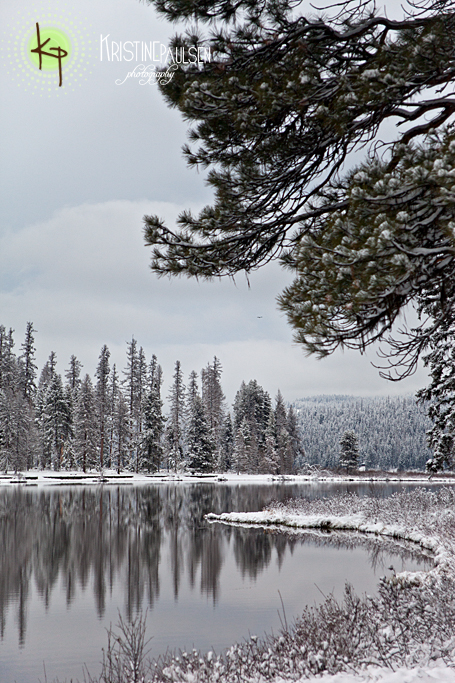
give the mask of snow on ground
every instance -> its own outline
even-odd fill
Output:
[[[354,494],[346,494],[315,500],[300,499],[283,503],[274,503],[261,511],[246,513],[242,512],[224,513],[220,515],[210,514],[206,516],[210,522],[244,526],[255,526],[287,530],[320,529],[326,531],[346,530],[412,541],[433,552],[434,566],[427,572],[403,572],[390,578],[383,583],[386,593],[388,580],[392,590],[409,588],[410,606],[414,600],[412,587],[417,587],[423,599],[423,609],[430,615],[435,607],[437,611],[449,595],[442,591],[433,603],[430,596],[431,588],[445,581],[452,594],[455,577],[455,491],[449,487],[430,492],[425,489],[397,493],[387,498],[361,497]],[[416,659],[413,665],[396,669],[369,667],[363,670],[339,672],[331,675],[326,673],[317,677],[324,683],[360,683],[366,681],[385,683],[418,683],[455,682],[454,648],[455,639],[451,636],[443,647],[450,665],[440,659],[431,666],[432,658],[425,655],[425,645],[417,639],[414,646],[410,635],[410,642]],[[417,614],[412,608],[405,617],[411,623]],[[277,676],[273,683],[279,683],[290,678]],[[443,624],[435,619],[433,633]],[[442,619],[454,619],[449,615],[451,607]],[[307,680],[307,673],[299,681]],[[390,646],[393,651],[394,645],[391,641]],[[420,668],[412,668],[420,663]],[[448,632],[453,634],[453,627]]]
[[[430,513],[419,515],[419,510],[406,509],[407,502],[413,498],[403,492],[382,500],[367,497],[361,498],[354,495],[339,496],[303,503],[298,501],[270,506],[264,510],[255,512],[234,512],[218,514],[210,513],[205,518],[210,522],[240,525],[251,525],[265,527],[300,529],[320,529],[326,531],[353,531],[411,541],[434,553],[434,569],[426,574],[419,572],[412,574],[405,572],[397,575],[397,579],[408,582],[419,583],[432,574],[437,575],[447,575],[455,579],[455,550],[454,539],[448,536],[446,527],[455,524],[455,516],[453,510],[445,509],[443,504],[438,505]],[[430,499],[424,503],[430,505]],[[442,536],[440,530],[445,530]]]
[[[203,474],[175,473],[164,471],[152,474],[143,473],[123,472],[119,474],[114,470],[104,470],[102,474],[95,470],[84,473],[80,471],[30,470],[17,473],[12,472],[0,474],[0,486],[18,486],[16,485],[43,486],[61,484],[119,484],[145,484],[165,482],[172,483],[186,483],[206,481],[212,483],[235,484],[263,484],[278,483],[282,484],[329,483],[369,483],[390,484],[394,483],[437,484],[455,484],[455,476],[447,475],[438,475],[430,477],[423,472],[407,473],[383,473],[383,472],[353,475],[334,474],[327,471],[317,471],[313,474],[280,476],[267,474],[237,474],[232,472],[224,473]]]
[[[432,668],[425,668],[409,669],[401,668],[396,671],[372,667],[362,674],[339,673],[334,675],[324,675],[319,679],[321,683],[361,683],[365,682],[378,683],[455,683],[455,670],[448,667],[439,666]]]

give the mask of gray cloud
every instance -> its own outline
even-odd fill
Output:
[[[0,293],[0,305],[4,323],[11,324],[20,336],[27,320],[32,320],[36,326],[40,364],[44,362],[51,349],[57,351],[61,369],[73,352],[80,358],[89,372],[93,372],[101,345],[107,343],[112,353],[112,360],[121,368],[125,362],[125,343],[133,334],[149,356],[155,352],[165,368],[169,383],[176,358],[181,361],[185,373],[200,369],[217,354],[224,366],[226,391],[231,401],[241,381],[255,378],[274,395],[279,387],[288,399],[315,393],[356,393],[366,395],[411,390],[425,383],[420,375],[399,386],[385,383],[366,359],[353,352],[336,355],[323,361],[306,358],[299,347],[292,344],[292,334],[283,315],[276,308],[275,297],[290,279],[275,263],[251,275],[249,285],[243,277],[235,284],[225,279],[213,282],[197,282],[193,280],[158,278],[148,268],[149,252],[143,245],[140,224],[145,211],[155,212],[172,222],[180,209],[176,205],[145,201],[141,202],[119,201],[61,209],[50,219],[0,237],[0,269],[6,284]]]

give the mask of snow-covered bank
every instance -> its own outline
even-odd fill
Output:
[[[291,624],[283,611],[281,631],[262,640],[253,635],[246,641],[234,645],[219,656],[212,652],[205,654],[194,651],[165,655],[158,661],[147,661],[145,619],[139,616],[131,622],[121,622],[120,633],[111,633],[104,660],[105,668],[100,678],[90,678],[91,683],[130,683],[133,664],[138,680],[148,683],[301,683],[315,677],[323,683],[437,683],[455,683],[455,488],[444,487],[434,492],[419,487],[409,493],[402,492],[383,499],[379,489],[369,497],[346,494],[315,500],[302,499],[272,505],[261,513],[210,516],[212,520],[241,524],[240,519],[270,527],[281,520],[281,528],[293,532],[313,526],[321,530],[313,532],[336,542],[339,532],[321,533],[331,529],[357,529],[374,534],[380,542],[389,543],[390,536],[409,538],[434,551],[434,568],[426,572],[395,575],[380,580],[377,595],[360,597],[347,585],[343,601],[337,602],[331,594],[318,606],[308,608]],[[367,535],[363,535],[364,542],[370,542]]]
[[[455,476],[447,473],[430,476],[422,472],[405,473],[389,472],[372,472],[344,475],[323,470],[308,474],[282,476],[267,474],[237,474],[232,472],[203,474],[175,473],[164,471],[151,474],[143,472],[137,473],[125,471],[119,474],[114,470],[104,470],[102,474],[95,470],[87,472],[68,470],[30,470],[18,473],[10,472],[0,474],[0,486],[13,486],[22,485],[29,486],[72,485],[124,484],[177,483],[205,482],[227,484],[259,484],[264,485],[272,483],[293,484],[343,483],[350,484],[360,483],[367,484],[423,484],[428,485],[455,484]]]
[[[206,515],[208,521],[229,524],[251,525],[280,528],[305,529],[320,529],[326,531],[342,530],[373,534],[411,541],[434,553],[434,568],[429,574],[449,576],[455,580],[455,501],[453,489],[444,488],[436,492],[418,489],[410,493],[404,492],[396,493],[387,498],[369,497],[360,497],[354,494],[348,494],[315,500],[299,499],[285,503],[276,503],[261,511],[253,512],[236,512]],[[430,576],[421,572],[413,575],[401,574],[396,578],[402,581],[423,582]]]
[[[169,660],[155,672],[151,680],[158,682],[200,683],[246,681],[253,683],[300,681],[317,676],[325,683],[359,683],[363,681],[377,681],[382,683],[455,682],[455,489],[444,488],[436,492],[419,489],[395,494],[387,498],[358,496],[350,494],[315,500],[304,499],[271,505],[261,512],[208,515],[209,521],[230,524],[245,524],[297,529],[319,528],[327,531],[341,529],[411,540],[434,552],[434,568],[427,572],[405,573],[381,579],[378,597],[367,596],[360,598],[347,586],[343,603],[339,604],[330,595],[321,606],[306,610],[292,626],[284,625],[283,632],[260,643],[255,640],[234,646],[222,657],[187,655]]]

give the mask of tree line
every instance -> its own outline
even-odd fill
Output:
[[[354,431],[358,438],[358,465],[365,465],[367,469],[423,470],[432,454],[427,444],[428,432],[431,427],[431,421],[426,413],[426,407],[416,402],[414,396],[379,397],[327,396],[322,395],[299,399],[293,404],[301,430],[306,462],[324,467],[335,468],[342,465],[344,453],[339,443],[347,431]]]
[[[110,361],[110,352],[106,344],[101,348],[94,377],[82,372],[82,363],[72,354],[63,377],[57,370],[57,355],[52,351],[38,377],[33,323],[29,322],[18,355],[15,351],[14,331],[0,324],[0,467],[4,470],[22,471],[33,468],[78,470],[107,469],[155,472],[161,470],[204,472],[233,470],[237,472],[283,474],[293,473],[304,456],[297,418],[292,406],[287,407],[279,390],[273,405],[270,395],[254,380],[241,384],[231,411],[227,407],[221,384],[222,365],[216,356],[199,374],[192,370],[185,385],[180,361],[176,361],[168,396],[169,414],[164,416],[162,394],[163,372],[155,354],[148,362],[142,348],[134,337],[127,343],[126,366],[121,372]]]

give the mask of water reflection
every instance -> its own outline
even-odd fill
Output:
[[[361,539],[345,533],[330,537],[321,533],[286,534],[254,529],[233,528],[222,525],[207,525],[203,516],[210,511],[259,510],[273,499],[278,500],[297,496],[296,486],[217,486],[206,484],[189,486],[149,486],[141,488],[98,488],[35,490],[24,488],[0,491],[0,527],[2,550],[0,557],[0,632],[3,639],[8,608],[12,603],[17,614],[19,644],[24,645],[27,625],[27,604],[34,585],[48,610],[54,590],[63,590],[68,608],[75,600],[79,591],[84,591],[91,583],[98,617],[103,618],[106,607],[106,596],[111,595],[115,584],[123,585],[126,617],[130,618],[146,604],[152,610],[160,594],[160,574],[170,572],[174,601],[178,600],[183,578],[186,577],[192,590],[198,590],[216,604],[220,594],[220,576],[226,554],[232,550],[236,565],[242,576],[255,580],[269,565],[274,551],[280,568],[286,553],[292,554],[296,544],[309,543],[350,548],[362,543],[368,546],[372,565],[377,565],[385,545],[373,539]],[[413,551],[403,545],[402,556],[413,557]],[[388,549],[397,552],[397,544],[391,542]],[[167,563],[160,567],[164,548]]]

